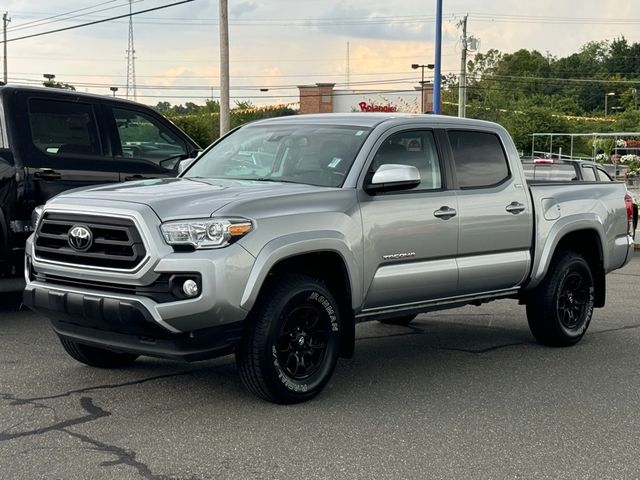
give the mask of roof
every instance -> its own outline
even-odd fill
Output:
[[[134,105],[143,105],[138,102],[136,102],[119,97],[115,97],[111,94],[105,93],[104,95],[80,92],[79,91],[37,86],[25,86],[8,84],[0,86],[0,95],[4,95],[8,93],[20,91],[20,92],[24,92],[52,94],[64,96],[99,99],[103,100],[130,103]]]
[[[431,126],[478,126],[482,127],[495,126],[495,123],[479,120],[440,115],[428,114],[415,114],[395,112],[391,113],[383,113],[381,112],[369,113],[335,113],[307,114],[276,117],[261,120],[251,123],[255,125],[266,123],[298,124],[302,123],[313,124],[323,124],[355,126],[372,128],[382,123],[397,120],[402,120],[414,122],[423,122]]]

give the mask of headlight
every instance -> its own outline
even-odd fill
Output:
[[[235,240],[245,235],[251,231],[253,227],[252,223],[248,220],[244,219],[200,219],[196,220],[174,221],[161,224],[161,230],[166,242],[170,245],[191,245],[198,249],[205,248],[219,248],[227,246]]]
[[[33,228],[33,231],[36,231],[38,227],[39,222],[42,216],[44,206],[37,206],[32,213],[31,218],[31,224]]]

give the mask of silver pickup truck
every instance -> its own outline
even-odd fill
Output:
[[[430,115],[368,114],[324,114],[271,119],[242,126],[211,146],[177,178],[147,180],[75,190],[58,196],[36,211],[36,228],[26,247],[24,303],[49,318],[66,351],[76,360],[97,367],[127,366],[140,355],[195,361],[235,352],[242,383],[262,398],[282,404],[310,400],[327,384],[340,356],[350,357],[354,349],[355,323],[370,320],[406,325],[419,313],[506,298],[525,303],[530,330],[540,343],[555,346],[575,345],[585,333],[595,308],[605,305],[605,274],[626,264],[633,254],[631,200],[621,182],[527,184],[513,141],[502,127],[493,123]]]

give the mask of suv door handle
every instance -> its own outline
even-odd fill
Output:
[[[46,180],[57,180],[61,178],[61,174],[51,169],[40,169],[35,171],[33,175],[36,179],[48,181]]]
[[[457,211],[454,209],[447,206],[443,206],[437,210],[433,212],[433,215],[438,218],[440,218],[444,220],[447,220],[457,215]]]
[[[518,214],[525,210],[526,206],[516,201],[512,201],[509,205],[506,206],[505,210],[510,213],[515,214],[513,215]]]
[[[133,175],[124,177],[124,180],[127,181],[141,180],[146,178],[139,174],[137,174]]]

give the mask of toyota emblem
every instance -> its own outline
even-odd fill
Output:
[[[81,225],[75,225],[68,231],[68,243],[74,250],[82,252],[87,251],[91,246],[93,242],[93,235],[91,231],[88,227]]]

